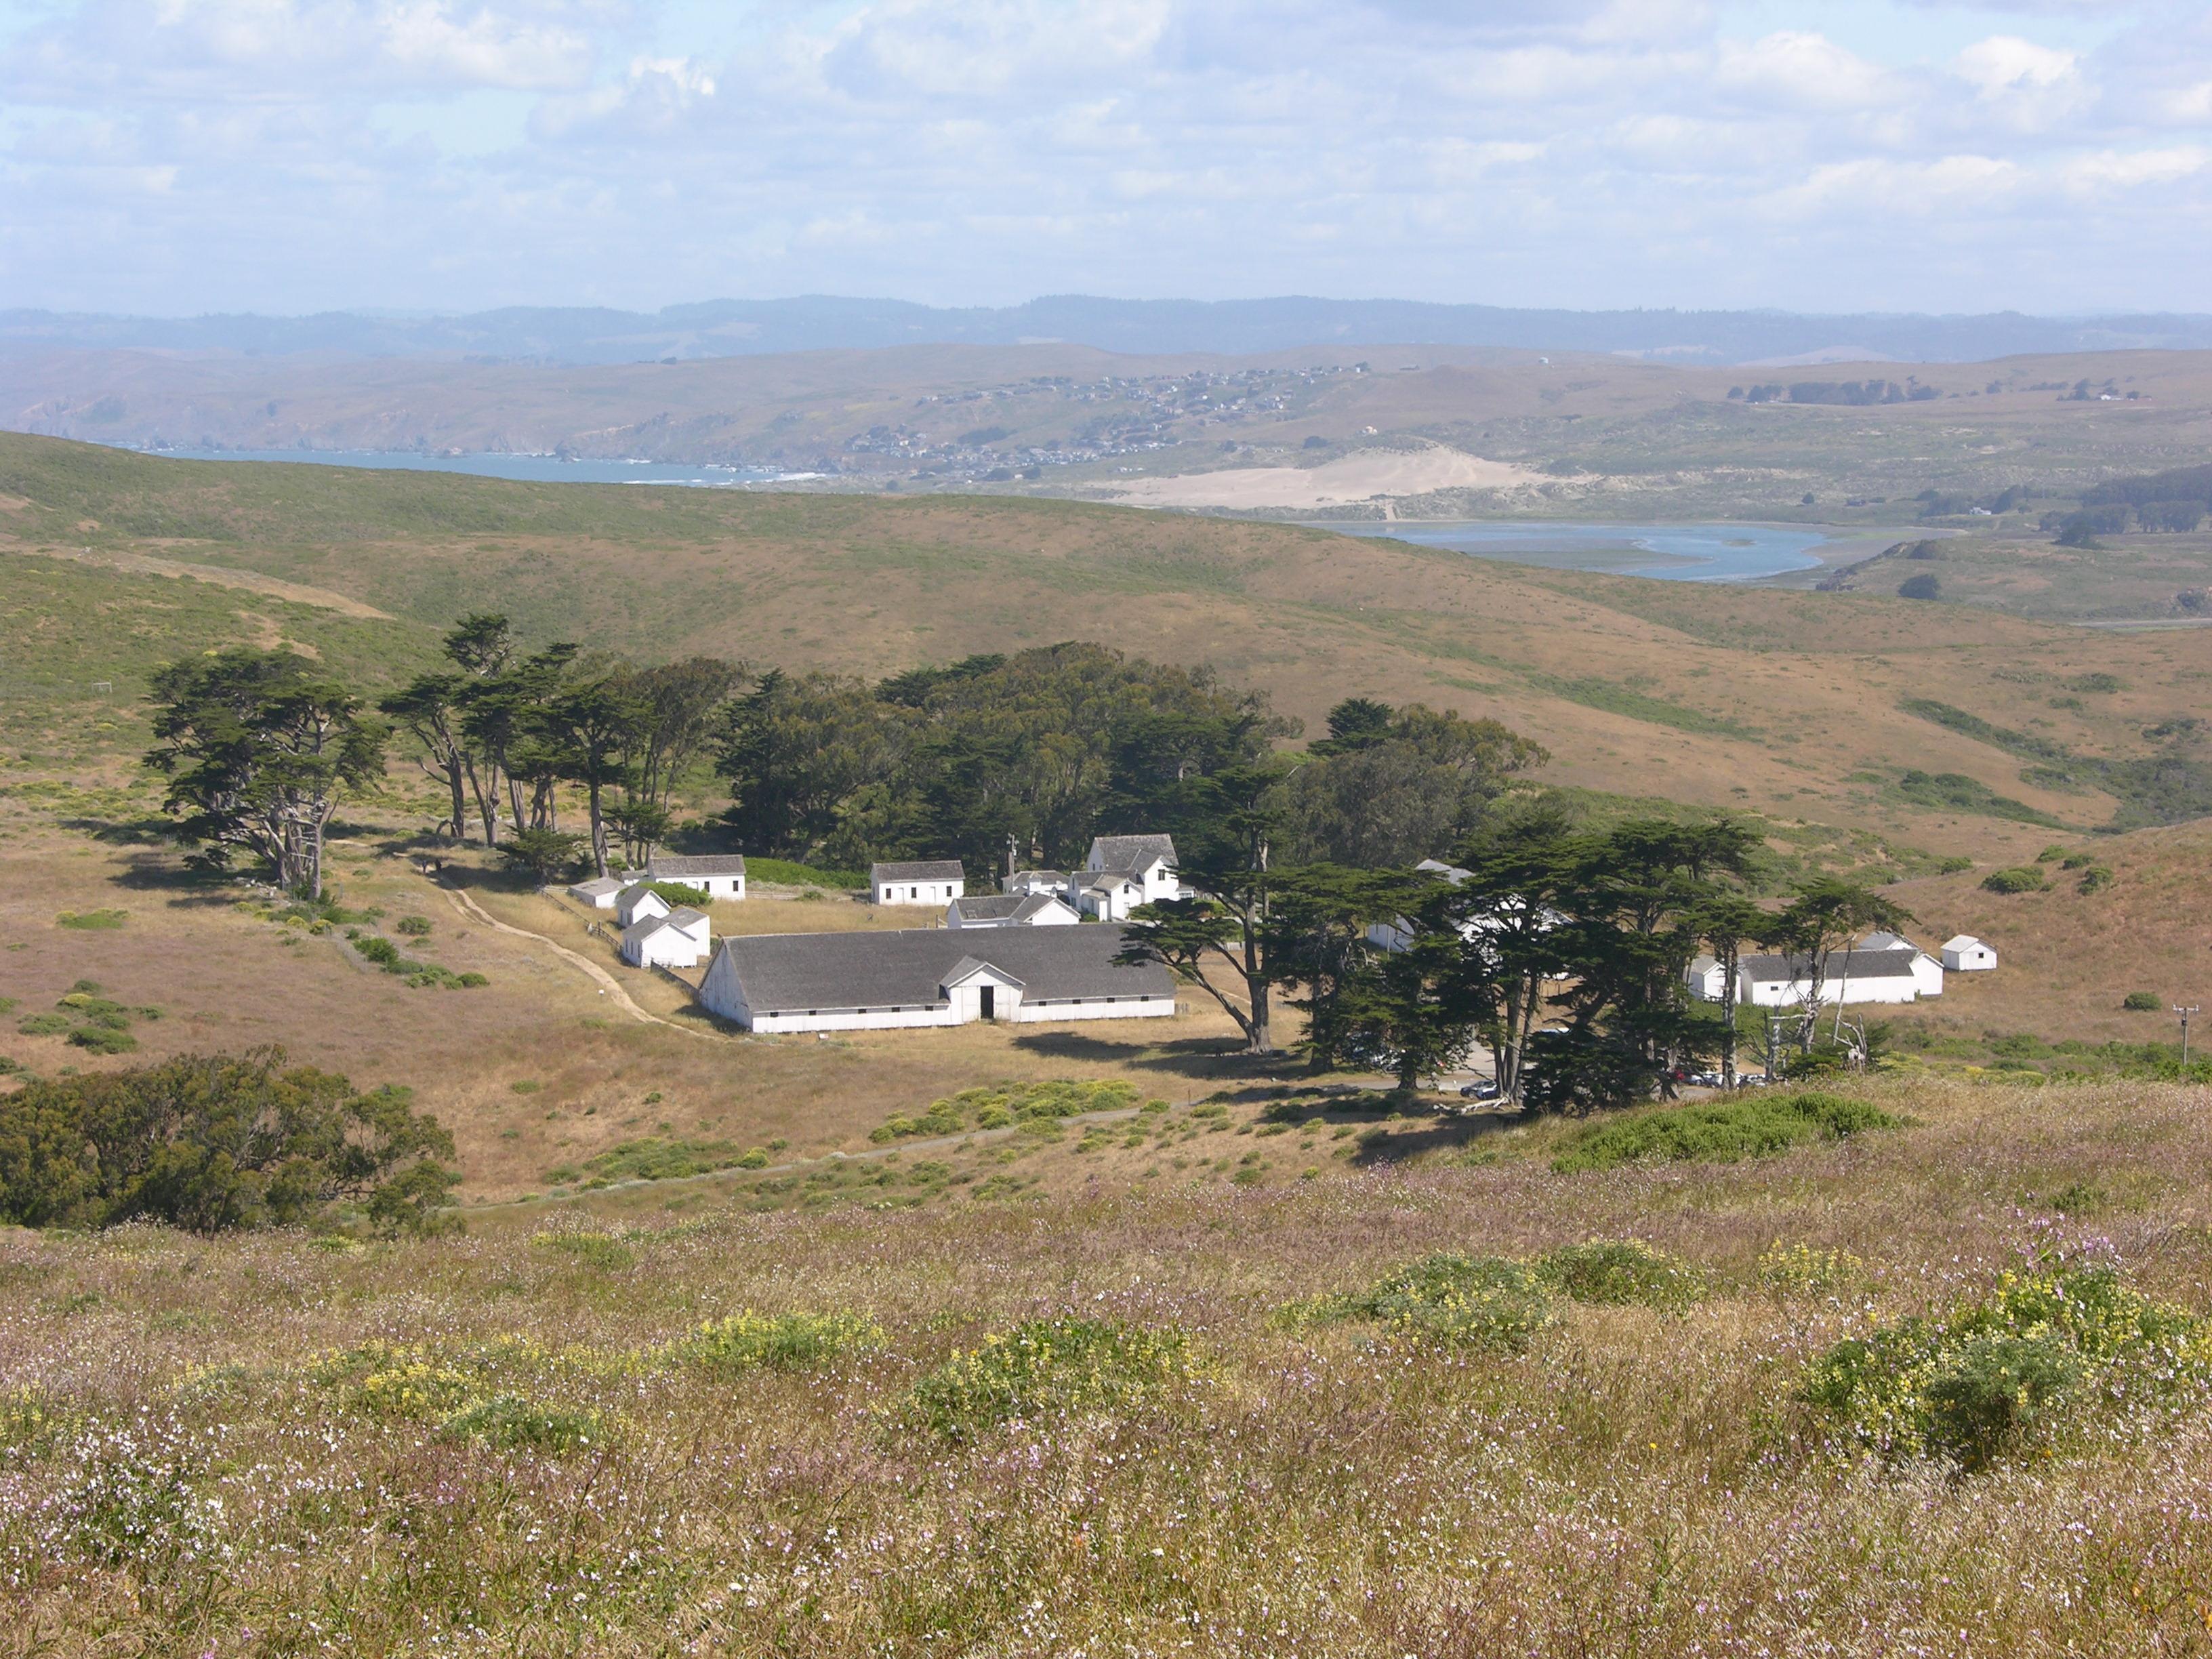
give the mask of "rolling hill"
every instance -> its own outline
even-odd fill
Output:
[[[178,569],[381,613],[416,644],[462,611],[494,604],[534,637],[574,637],[654,659],[699,652],[873,675],[979,651],[1087,637],[1159,659],[1208,663],[1314,726],[1329,703],[1352,691],[1495,715],[1552,748],[1552,782],[1714,807],[1744,807],[1940,854],[2004,859],[2040,845],[2052,823],[2080,829],[2165,815],[2122,765],[2191,771],[2207,696],[2185,639],[2113,637],[1968,610],[1856,595],[1784,592],[1542,572],[1319,530],[1042,501],[947,497],[912,500],[517,484],[449,476],[177,462],[33,438],[0,438],[0,547],[125,568]]]

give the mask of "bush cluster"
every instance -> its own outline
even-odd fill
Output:
[[[18,1030],[24,1035],[64,1036],[72,1045],[97,1054],[115,1054],[135,1051],[138,1042],[130,1030],[134,1020],[159,1020],[162,1011],[154,1006],[129,1007],[101,996],[99,984],[83,979],[59,1000],[52,1012],[29,1016],[19,1023]]]
[[[920,1115],[896,1115],[871,1133],[871,1139],[880,1144],[904,1139],[957,1134],[967,1130],[1003,1127],[1018,1121],[1060,1119],[1091,1113],[1127,1109],[1135,1104],[1139,1092],[1133,1085],[1119,1081],[1048,1080],[1031,1083],[1007,1083],[971,1089],[935,1101]]]
[[[308,1068],[285,1068],[283,1049],[270,1045],[238,1056],[186,1056],[156,1066],[32,1083],[0,1099],[0,1219],[27,1226],[106,1226],[136,1218],[156,1219],[200,1232],[314,1221],[339,1200],[358,1201],[380,1231],[431,1230],[456,1176],[445,1164],[454,1152],[451,1137],[434,1117],[412,1110],[408,1091],[388,1088],[357,1094],[344,1078]]]
[[[1201,1370],[1185,1337],[1176,1330],[1139,1328],[1102,1320],[1066,1317],[1024,1322],[1006,1332],[991,1334],[976,1350],[957,1352],[916,1382],[908,1395],[904,1414],[908,1425],[954,1440],[965,1440],[1001,1423],[1036,1420],[1081,1411],[1121,1409]]]
[[[747,1310],[722,1319],[707,1322],[661,1352],[668,1361],[732,1372],[760,1368],[797,1369],[824,1363],[850,1353],[876,1352],[886,1344],[883,1328],[868,1316],[845,1312],[767,1315]]]
[[[1654,1109],[1579,1130],[1552,1163],[1553,1172],[1566,1174],[1608,1170],[1638,1162],[1694,1161],[1723,1163],[1772,1155],[1812,1140],[1839,1139],[1854,1133],[1899,1127],[1901,1120],[1865,1102],[1827,1093],[1806,1091],[1741,1096],[1731,1100]]]
[[[1638,1241],[1594,1241],[1553,1250],[1538,1261],[1538,1272],[1543,1281],[1577,1303],[1608,1305],[1638,1305],[1670,1312],[1684,1309],[1703,1298],[1708,1288],[1702,1271]]]
[[[2165,1402],[2212,1382],[2212,1349],[2203,1322],[2177,1308],[2152,1303],[2126,1285],[2114,1268],[2045,1261],[2004,1277],[1992,1296],[1966,1304],[1942,1321],[1912,1317],[1836,1345],[1812,1367],[1802,1395],[1857,1442],[1887,1456],[1939,1456],[1974,1470],[2045,1439],[2077,1411]]]
[[[2032,866],[2020,866],[1993,871],[1981,883],[1983,889],[1993,893],[2009,896],[2044,890],[2047,883],[2042,872]]]
[[[430,1425],[441,1437],[483,1443],[502,1449],[527,1449],[556,1454],[587,1449],[608,1438],[609,1424],[598,1411],[556,1405],[496,1384],[488,1364],[455,1363],[418,1348],[374,1341],[348,1351],[324,1356],[310,1366],[310,1381],[337,1399],[343,1410],[377,1420]]]

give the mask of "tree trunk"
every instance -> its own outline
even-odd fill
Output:
[[[609,875],[605,827],[603,812],[602,784],[595,774],[587,783],[587,803],[590,838],[596,876],[604,878]]]
[[[1723,953],[1721,963],[1724,975],[1722,1000],[1723,1026],[1722,1039],[1722,1077],[1724,1089],[1732,1091],[1736,1088],[1736,1024],[1738,951],[1731,946]]]
[[[1259,920],[1249,912],[1243,917],[1243,974],[1246,981],[1251,1022],[1248,1036],[1248,1053],[1257,1054],[1275,1052],[1272,1040],[1268,983],[1262,971],[1258,943]]]

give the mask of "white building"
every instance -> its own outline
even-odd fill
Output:
[[[612,877],[603,877],[573,884],[567,889],[569,896],[595,909],[608,910],[615,908],[619,897],[629,884]]]
[[[707,958],[712,947],[710,919],[702,911],[686,908],[656,915],[645,915],[623,931],[619,949],[623,961],[638,967],[693,968]]]
[[[870,891],[872,902],[887,905],[943,905],[964,896],[964,870],[958,860],[872,863],[870,872]]]
[[[769,1033],[959,1025],[980,1020],[1018,1023],[1169,1017],[1176,1012],[1175,983],[1170,970],[1158,963],[1125,964],[1114,960],[1124,943],[1123,929],[1102,927],[1008,927],[987,930],[935,929],[731,937],[723,940],[701,986],[699,1000],[708,1011],[749,1030]]]
[[[1993,947],[1975,937],[1961,934],[1948,940],[1942,947],[1942,964],[1947,970],[1963,972],[1991,971],[1997,967],[1997,956]]]
[[[646,876],[652,881],[678,883],[704,891],[711,900],[744,900],[746,896],[746,863],[743,854],[685,856],[656,852],[648,861]]]
[[[948,903],[945,920],[948,928],[1073,925],[1081,922],[1080,915],[1056,893],[1044,892],[1026,895],[981,896],[959,897]]]
[[[1136,908],[1147,902],[1145,882],[1140,876],[1123,870],[1079,873],[1072,878],[1070,896],[1075,907],[1084,915],[1107,921],[1125,921]]]
[[[675,908],[648,886],[637,883],[626,886],[617,896],[614,906],[618,924],[626,929],[641,919],[667,915]]]
[[[1002,884],[1003,894],[1024,897],[1041,892],[1065,898],[1069,888],[1070,877],[1065,872],[1048,870],[1033,870],[1016,872],[1008,876]]]
[[[1163,834],[1095,837],[1089,852],[1085,874],[1090,878],[1109,874],[1123,874],[1135,878],[1142,895],[1139,903],[1190,896],[1182,887],[1176,872],[1176,857],[1172,837]]]
[[[1856,948],[1830,952],[1826,958],[1820,991],[1823,1005],[1901,1004],[1942,994],[1943,969],[1941,963],[1910,946],[1878,949]],[[1793,1006],[1807,1003],[1813,995],[1813,977],[1808,957],[1762,953],[1740,957],[1738,1002],[1754,1006]]]

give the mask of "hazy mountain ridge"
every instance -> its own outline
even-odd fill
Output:
[[[2014,313],[1942,316],[1900,314],[1808,315],[1774,311],[1565,311],[1389,301],[1337,301],[1293,296],[1243,301],[1130,301],[1066,295],[1006,307],[940,308],[898,301],[805,296],[763,301],[719,300],[641,313],[593,307],[512,307],[452,316],[385,316],[342,311],[285,318],[243,313],[167,319],[19,309],[0,311],[0,354],[109,349],[343,356],[484,356],[594,364],[929,343],[1004,344],[1065,342],[1126,353],[1252,352],[1382,343],[1623,353],[1705,364],[1848,358],[1921,362],[1980,361],[2013,355],[2138,348],[2212,348],[2212,314],[2155,314],[2042,319]]]

